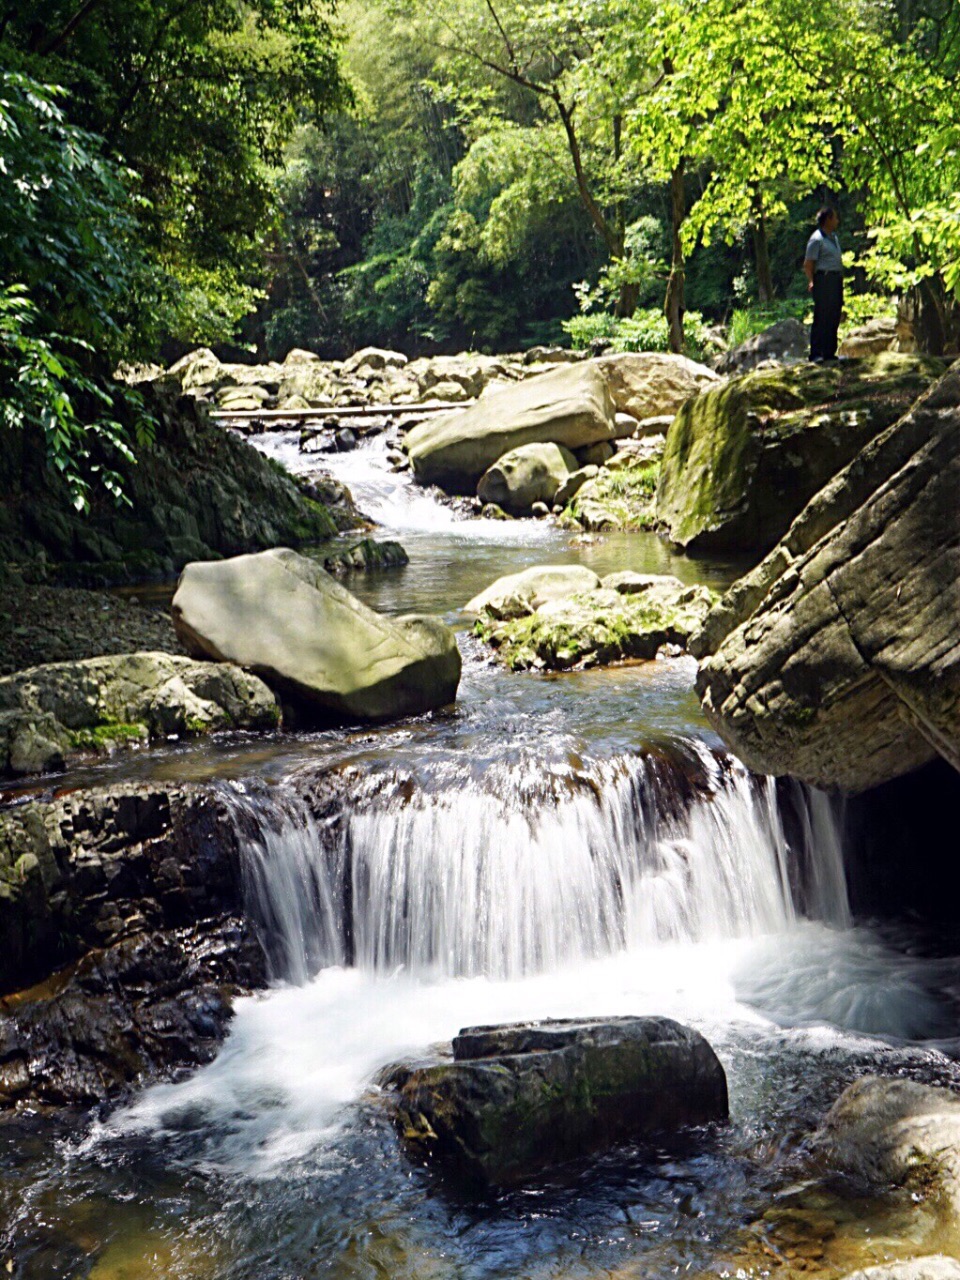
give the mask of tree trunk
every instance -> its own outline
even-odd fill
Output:
[[[681,230],[686,214],[684,183],[685,162],[682,157],[671,174],[670,186],[672,230],[672,257],[670,274],[668,280],[664,308],[669,330],[669,350],[680,355],[684,349],[684,333],[683,326],[685,279],[685,267],[681,236]]]
[[[618,318],[628,318],[632,316],[637,308],[639,297],[639,284],[632,282],[623,282],[620,287],[615,313]]]
[[[758,193],[754,202],[755,216],[751,226],[758,290],[758,300],[762,305],[772,302],[774,291],[769,254],[769,245],[762,197]]]

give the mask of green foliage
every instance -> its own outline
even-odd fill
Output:
[[[669,351],[669,331],[666,318],[661,309],[638,310],[631,318],[620,318],[607,313],[588,313],[575,316],[563,323],[562,327],[569,336],[574,349],[586,349],[596,342],[602,342],[606,349],[616,352],[639,351]],[[684,317],[684,334],[688,351],[696,357],[701,357],[709,351],[710,339],[702,316],[697,312],[685,312]]]
[[[104,377],[119,359],[136,359],[154,336],[155,316],[139,314],[144,302],[156,301],[162,284],[136,244],[136,202],[130,193],[128,175],[105,157],[98,139],[66,122],[56,91],[16,73],[0,77],[0,279],[7,282],[0,290],[0,419],[7,428],[42,430],[50,463],[63,475],[78,509],[89,506],[90,483],[99,483],[117,498],[121,496],[119,477],[110,466],[90,461],[94,441],[130,461],[132,441],[119,419],[133,417],[141,441],[149,435],[151,423],[135,411],[139,402],[133,392],[111,385]]]

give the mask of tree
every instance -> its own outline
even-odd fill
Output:
[[[108,465],[91,472],[90,445],[95,440],[129,460],[131,456],[129,432],[118,419],[131,416],[132,394],[110,384],[107,377],[118,361],[139,356],[156,341],[155,324],[161,324],[162,280],[139,249],[138,202],[132,193],[133,177],[105,156],[102,140],[67,123],[61,104],[63,94],[17,73],[0,75],[0,281],[0,420],[6,428],[42,431],[49,463],[63,474],[78,509],[88,506],[91,481],[96,480],[119,497],[119,479]],[[142,438],[150,423],[134,414]]]

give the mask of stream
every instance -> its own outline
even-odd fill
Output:
[[[496,577],[538,563],[584,563],[601,574],[626,568],[724,588],[743,566],[677,557],[652,534],[577,539],[545,522],[466,520],[389,469],[383,436],[348,454],[301,459],[294,433],[270,432],[253,443],[291,468],[328,465],[411,558],[407,567],[345,580],[368,604],[387,613],[436,612],[457,628],[465,664],[456,708],[387,726],[176,743],[72,771],[71,787],[130,778],[209,782],[257,834],[246,850],[246,899],[270,960],[269,990],[238,1001],[230,1035],[214,1062],[183,1079],[147,1088],[122,1108],[84,1117],[19,1115],[0,1124],[0,1275],[71,1280],[545,1280],[818,1275],[833,1280],[861,1266],[920,1252],[960,1253],[960,1241],[907,1195],[876,1198],[815,1166],[804,1144],[849,1081],[872,1071],[960,1087],[960,977],[956,941],[911,925],[852,920],[843,875],[844,813],[826,796],[749,775],[705,725],[693,688],[695,662],[686,657],[555,676],[505,673],[472,636],[461,606]],[[730,1083],[731,1123],[684,1135],[668,1147],[640,1144],[502,1195],[466,1199],[404,1157],[374,1082],[384,1065],[427,1056],[464,1026],[524,1018],[664,1014],[701,1029],[721,1057]],[[320,768],[351,769],[348,818],[335,832],[312,818],[302,794]],[[349,919],[336,887],[349,879]]]

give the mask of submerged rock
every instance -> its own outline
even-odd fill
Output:
[[[481,476],[504,454],[527,444],[552,443],[571,450],[615,437],[614,407],[604,378],[592,364],[581,363],[560,367],[517,384],[492,389],[475,404],[460,412],[439,415],[413,428],[404,439],[417,479],[424,483],[435,483],[453,493],[472,493]]]
[[[153,651],[37,666],[0,679],[0,773],[30,774],[61,768],[68,758],[88,751],[107,752],[119,746],[140,744],[161,736],[194,736],[221,729],[271,729],[279,725],[281,713],[275,697],[260,679],[235,667]]]
[[[669,430],[657,488],[656,515],[670,540],[693,552],[765,553],[781,538],[807,502],[872,439],[898,419],[944,370],[943,361],[918,357],[887,355],[836,366],[807,364],[790,370],[759,370],[693,399],[681,409]]]
[[[683,652],[691,633],[699,629],[716,597],[704,586],[686,586],[672,576],[624,574],[614,574],[588,589],[576,589],[572,573],[554,594],[526,588],[521,574],[500,580],[468,604],[467,611],[478,613],[475,634],[496,649],[498,658],[513,670],[539,669],[562,670],[599,666],[627,659],[652,659],[667,646]]]
[[[409,563],[409,556],[401,544],[395,541],[385,541],[381,542],[371,539],[363,539],[324,558],[324,568],[328,573],[339,575],[391,568],[402,567]]]
[[[563,1162],[601,1152],[621,1143],[667,1134],[683,1126],[726,1120],[728,1112],[726,1075],[711,1046],[700,1034],[666,1018],[621,1018],[586,1021],[562,1020],[465,1029],[453,1041],[454,1062],[424,1068],[396,1070],[388,1080],[405,1144],[414,1156],[450,1162],[458,1173],[486,1185],[503,1186],[519,1185]]]
[[[185,569],[172,604],[174,627],[189,650],[220,661],[230,661],[257,674],[313,714],[375,720],[422,713],[454,701],[462,665],[454,634],[437,619],[413,615],[395,618],[378,615],[338,583],[315,562],[284,548],[215,563],[193,563]]]
[[[485,472],[477,485],[477,496],[484,503],[491,503],[514,515],[529,514],[535,503],[553,504],[558,491],[571,473],[577,469],[577,461],[568,450],[551,443],[525,445],[506,453]]]
[[[757,568],[734,585],[710,616],[690,647],[701,660],[697,688],[710,721],[748,766],[762,773],[791,774],[819,787],[860,792],[914,770],[939,755],[960,769],[960,565],[957,548],[960,477],[960,366],[958,362],[911,412],[877,438],[807,506],[783,540]]]
[[[840,1169],[876,1189],[886,1190],[892,1185],[916,1192],[922,1197],[938,1199],[945,1214],[954,1218],[960,1210],[960,1098],[946,1089],[923,1085],[910,1080],[863,1077],[847,1088],[831,1109],[814,1139],[814,1152],[833,1169]]]

